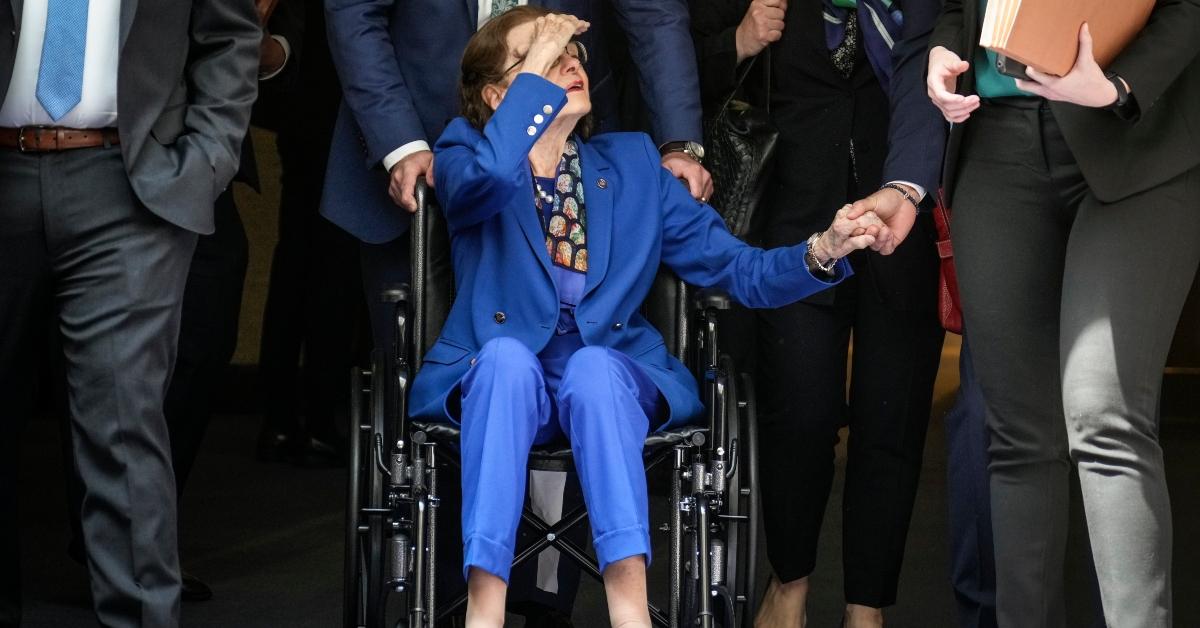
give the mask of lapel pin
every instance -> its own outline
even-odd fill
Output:
[[[606,189],[608,184],[607,180],[605,178],[601,178],[597,180],[597,184],[598,188],[602,189]]]

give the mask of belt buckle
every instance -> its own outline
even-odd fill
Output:
[[[33,152],[42,152],[40,141],[38,146],[31,148],[26,146],[25,141],[25,132],[29,129],[43,129],[52,128],[47,125],[24,125],[18,128],[18,151],[22,153]]]

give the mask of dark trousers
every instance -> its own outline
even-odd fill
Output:
[[[987,449],[989,441],[985,425],[985,408],[982,392],[972,366],[968,339],[964,334],[959,359],[959,389],[954,404],[944,419],[947,454],[947,484],[950,537],[950,576],[958,611],[961,628],[996,628],[995,595],[995,569],[992,533]]]
[[[819,533],[834,474],[834,451],[840,427],[849,424],[848,458],[843,503],[843,554],[846,602],[874,607],[893,605],[920,470],[933,389],[944,333],[933,311],[905,311],[888,308],[871,290],[871,269],[860,254],[851,259],[857,274],[837,287],[833,306],[799,303],[758,313],[761,470],[764,520],[770,562],[780,580],[786,582],[807,576],[814,570]],[[849,404],[846,394],[848,344],[853,331],[854,345]]]
[[[1049,108],[1031,100],[984,104],[968,123],[954,196],[955,253],[966,324],[972,336],[973,363],[983,389],[990,435],[991,501],[997,575],[996,601],[999,626],[1006,628],[1057,628],[1065,624],[1063,570],[1068,523],[1069,470],[1077,467],[1107,625],[1125,628],[1164,628],[1171,625],[1171,515],[1158,432],[1157,404],[1163,368],[1174,329],[1200,258],[1199,170],[1193,170],[1154,188],[1113,203],[1102,203],[1090,190]],[[1114,145],[1128,160],[1138,159],[1134,150]]]
[[[336,105],[332,108],[309,105],[317,110],[313,116],[280,129],[277,141],[282,171],[278,242],[274,253],[262,330],[260,370],[263,385],[265,428],[302,438],[311,435],[324,439],[335,439],[337,418],[348,408],[347,375],[355,361],[355,340],[362,304],[355,240],[318,214]]]
[[[184,292],[176,362],[164,402],[164,412],[169,434],[177,498],[181,508],[183,493],[212,415],[212,402],[220,394],[219,385],[223,374],[236,348],[239,316],[248,257],[248,245],[243,224],[233,199],[232,185],[217,198],[214,206],[215,230],[213,234],[198,237]],[[72,453],[68,414],[63,412],[64,455],[69,519],[72,536],[69,552],[74,556],[83,556],[84,534],[79,516],[85,490],[79,470]]]
[[[167,392],[165,414],[171,440],[172,457],[178,496],[182,495],[212,413],[212,400],[218,395],[221,378],[236,349],[239,317],[248,258],[248,245],[245,231],[234,200],[231,186],[216,199],[215,208],[216,232],[199,237],[188,275],[183,301],[176,367]]]
[[[197,236],[153,216],[137,199],[130,188],[119,147],[34,155],[0,150],[0,266],[6,270],[0,274],[0,404],[5,408],[28,409],[29,380],[48,316],[56,317],[63,345],[74,456],[86,489],[81,509],[95,609],[102,625],[119,627],[179,625],[179,579],[176,533],[176,499],[163,401],[175,358],[183,291]],[[16,442],[23,417],[18,414],[0,422],[5,450],[4,512],[14,513]],[[16,583],[18,530],[3,530],[5,589]],[[0,617],[0,624],[16,625],[13,602],[7,603],[9,617]],[[17,518],[6,513],[3,525],[15,527]]]

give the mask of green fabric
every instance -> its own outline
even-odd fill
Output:
[[[985,98],[1016,97],[1028,97],[1033,95],[1018,88],[1015,79],[1001,74],[996,68],[996,60],[997,56],[995,52],[977,46],[974,57],[976,89],[979,96]],[[980,22],[981,26],[987,7],[987,0],[980,0]]]

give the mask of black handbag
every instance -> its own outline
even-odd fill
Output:
[[[730,232],[740,238],[746,238],[751,231],[754,216],[770,176],[779,135],[770,118],[769,107],[758,107],[735,98],[758,57],[747,62],[731,92],[716,115],[705,124],[706,165],[713,179],[714,191],[711,204],[722,216]],[[770,103],[770,49],[762,52],[766,81],[766,102]]]

